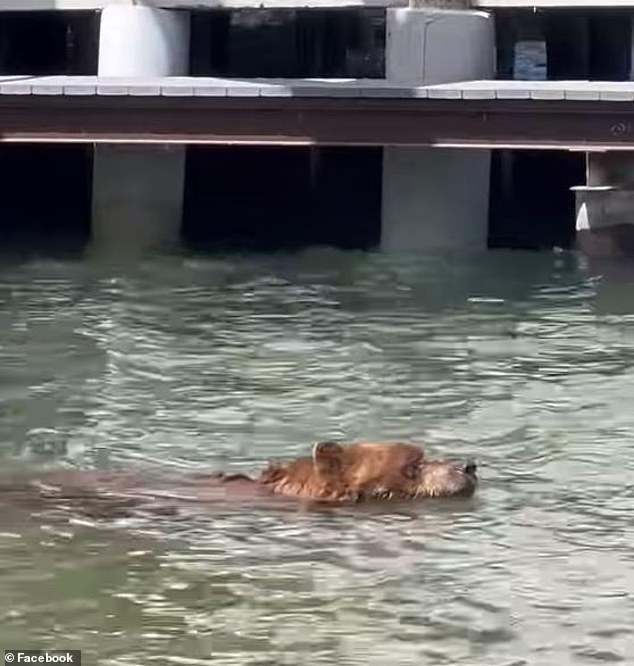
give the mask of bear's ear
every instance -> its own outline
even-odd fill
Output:
[[[319,477],[323,479],[331,479],[339,477],[342,469],[343,449],[338,443],[329,442],[318,442],[314,444],[312,454],[314,467]]]

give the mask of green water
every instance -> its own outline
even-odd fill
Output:
[[[262,665],[277,664],[537,666],[634,663],[634,269],[607,273],[566,254],[492,253],[477,257],[384,257],[374,254],[315,251],[291,255],[156,258],[130,267],[107,268],[84,260],[0,260],[0,478],[37,474],[44,468],[124,468],[177,475],[206,468],[253,472],[269,458],[303,454],[316,438],[407,438],[424,442],[431,454],[476,458],[481,469],[481,488],[472,501],[432,502],[396,509],[312,513],[222,506],[211,512],[193,508],[176,516],[87,519],[69,512],[30,515],[29,509],[0,500],[0,647],[83,649],[85,664],[122,665],[173,664]]]

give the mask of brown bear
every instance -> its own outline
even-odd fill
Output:
[[[347,444],[332,442],[318,442],[313,447],[311,457],[301,458],[286,464],[272,464],[257,477],[256,482],[275,494],[328,502],[356,502],[368,500],[413,499],[434,497],[471,496],[477,487],[476,466],[473,462],[461,464],[443,460],[431,460],[426,458],[422,449],[412,444],[396,442],[363,442]]]
[[[362,442],[354,443],[318,442],[313,446],[311,455],[288,462],[271,464],[254,478],[239,474],[228,475],[221,473],[188,475],[152,483],[134,473],[112,473],[80,471],[51,473],[22,483],[14,481],[8,485],[0,484],[0,503],[19,504],[35,509],[44,506],[76,510],[86,514],[105,516],[128,515],[140,510],[173,513],[184,503],[208,506],[210,502],[245,501],[261,504],[265,498],[284,497],[317,504],[342,504],[368,501],[403,500],[438,497],[470,497],[478,484],[475,464],[428,459],[421,448],[412,444],[396,442]]]

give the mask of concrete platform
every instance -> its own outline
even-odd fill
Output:
[[[565,82],[477,81],[427,86],[392,84],[382,80],[257,79],[253,80],[184,77],[136,79],[93,77],[0,77],[0,142],[187,143],[380,146],[503,147],[584,150],[634,150],[634,82]]]
[[[145,0],[141,3],[130,0],[0,0],[0,11],[96,10],[111,6],[143,4],[145,6],[161,8],[202,9],[224,8],[229,9],[286,9],[370,8],[409,7],[409,0]],[[634,7],[634,0],[472,0],[471,5],[475,8],[586,8]],[[428,3],[432,6],[443,7],[441,0]],[[414,6],[426,6],[425,2],[418,2]],[[456,5],[448,2],[447,6],[455,9]]]
[[[0,0],[0,11],[94,10],[102,9],[109,6],[142,4],[146,6],[164,8],[205,9],[215,8],[238,9],[252,9],[263,8],[268,9],[297,8],[319,9],[330,8],[368,8],[409,7],[409,0],[145,0],[141,3],[131,0]],[[475,8],[585,8],[634,7],[634,0],[472,0],[471,4]],[[428,3],[433,6],[443,6],[441,0]],[[425,2],[419,2],[414,6],[425,6]],[[447,6],[456,8],[456,5],[448,2]]]
[[[552,8],[597,8],[634,7],[634,0],[473,0],[473,6],[483,8]]]
[[[626,102],[634,101],[634,81],[616,82],[581,81],[521,81],[483,80],[431,85],[410,85],[379,79],[243,79],[211,77],[173,77],[139,78],[84,76],[57,76],[37,77],[24,75],[0,76],[0,96],[103,97],[174,97],[189,98],[212,97],[241,98],[288,98],[355,99],[360,98],[452,100],[510,100]]]

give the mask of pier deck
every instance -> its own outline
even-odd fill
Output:
[[[144,0],[143,5],[160,8],[171,9],[177,8],[184,9],[316,9],[409,7],[409,0]],[[471,4],[473,8],[493,9],[506,8],[596,8],[634,7],[634,0],[472,0]],[[0,0],[0,11],[98,10],[115,5],[135,5],[134,0]],[[457,8],[454,4],[448,3],[447,8]],[[442,2],[429,4],[442,7]]]
[[[473,0],[472,4],[476,7],[487,9],[531,8],[554,9],[615,8],[634,7],[634,0]]]
[[[382,80],[249,80],[206,78],[129,79],[90,77],[10,77],[0,77],[0,142],[168,143],[301,145],[506,147],[585,150],[592,149],[634,149],[634,82],[476,81],[429,86],[395,85]]]
[[[170,9],[176,8],[193,9],[286,9],[369,8],[409,7],[409,0],[144,0],[142,5]],[[475,8],[594,8],[634,7],[634,0],[472,0],[471,5]],[[0,0],[0,11],[94,10],[117,5],[135,5],[134,0]],[[441,7],[443,3],[430,3]],[[457,7],[448,2],[447,7]]]
[[[0,0],[0,11],[35,11],[58,10],[98,10],[112,6],[141,4],[145,6],[169,9],[177,8],[188,9],[292,9],[363,8],[408,7],[408,0],[145,0],[141,3],[137,3],[133,0]]]

